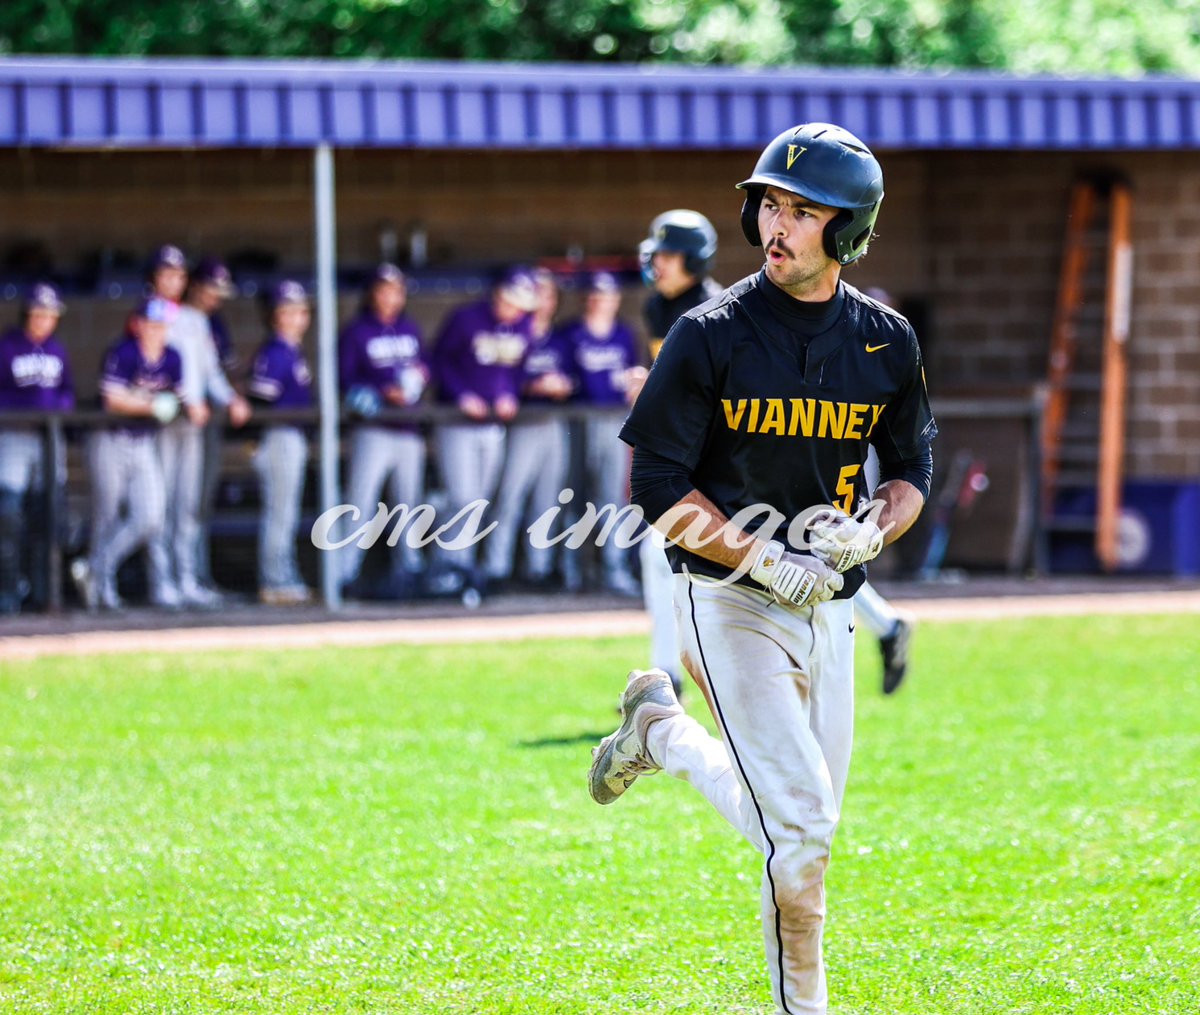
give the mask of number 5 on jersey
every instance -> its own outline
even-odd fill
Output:
[[[840,471],[835,491],[839,498],[834,501],[834,506],[845,515],[853,515],[855,503],[855,490],[854,479],[863,467],[859,464],[844,466]]]

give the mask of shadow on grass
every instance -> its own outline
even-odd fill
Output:
[[[602,739],[612,733],[612,728],[603,731],[585,732],[570,736],[558,737],[550,737],[518,741],[517,746],[525,748],[538,748],[568,746],[572,746],[585,743],[595,745]]]

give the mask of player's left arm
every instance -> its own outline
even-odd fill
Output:
[[[876,523],[883,533],[883,545],[887,545],[899,539],[915,522],[923,509],[927,494],[912,483],[902,479],[895,479],[881,483],[874,492],[874,499],[883,503]]]

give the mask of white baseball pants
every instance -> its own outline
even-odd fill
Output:
[[[800,610],[785,609],[765,593],[739,586],[718,587],[708,579],[675,577],[675,600],[681,660],[706,698],[721,735],[717,740],[689,716],[673,717],[651,725],[647,747],[661,768],[699,789],[729,823],[764,855],[761,907],[766,956],[778,1015],[824,1015],[828,1007],[822,943],[825,909],[824,878],[846,784],[853,734],[853,606],[847,599]]]

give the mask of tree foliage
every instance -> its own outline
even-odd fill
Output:
[[[982,68],[1032,72],[1137,74],[1145,71],[1195,73],[1200,66],[1200,0],[897,0],[5,0],[0,6],[0,52],[159,56],[435,58],[540,61],[639,61],[759,65],[787,64],[924,68]]]

